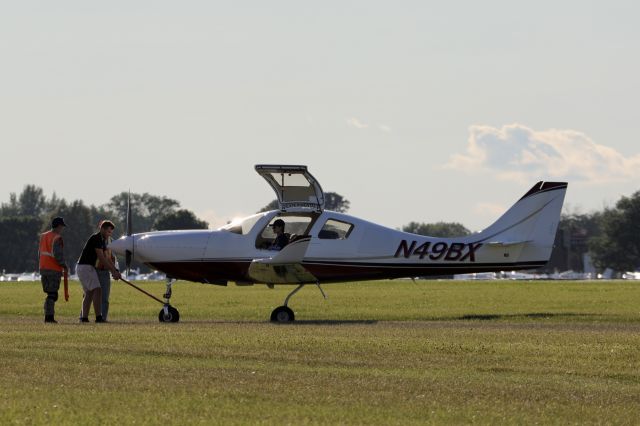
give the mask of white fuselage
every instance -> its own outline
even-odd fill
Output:
[[[457,238],[435,238],[407,233],[385,227],[345,214],[329,211],[318,212],[308,209],[265,212],[215,230],[165,231],[137,234],[114,241],[110,246],[116,254],[124,255],[126,250],[132,251],[135,259],[176,278],[225,285],[227,281],[244,282],[262,282],[268,284],[293,284],[303,282],[328,282],[481,272],[536,268],[548,262],[567,185],[563,187],[553,187],[527,194],[495,223],[483,232]],[[285,230],[308,236],[304,249],[297,247],[300,256],[297,260],[285,255],[285,251],[293,252],[297,248],[287,246],[280,252],[266,249],[274,235],[269,226],[276,218],[283,218],[288,225]],[[279,257],[289,260],[278,262]]]

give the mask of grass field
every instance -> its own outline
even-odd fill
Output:
[[[270,324],[267,320],[272,309],[281,304],[291,287],[270,290],[263,286],[221,288],[178,281],[172,302],[181,312],[181,323],[163,325],[156,320],[160,305],[123,284],[113,283],[110,324],[77,324],[81,297],[78,283],[71,283],[71,300],[57,302],[57,325],[42,323],[43,294],[39,283],[0,283],[0,424],[497,424],[640,424],[640,283],[624,281],[584,282],[525,282],[383,281],[323,286],[330,299],[324,302],[316,286],[305,287],[290,301],[298,321],[291,325]],[[163,283],[143,284],[155,295],[163,294]]]

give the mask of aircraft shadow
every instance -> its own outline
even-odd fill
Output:
[[[374,325],[378,323],[378,320],[296,320],[291,323],[272,323],[268,320],[260,321],[255,321],[213,320],[181,320],[180,323],[185,324],[272,324],[276,326],[286,326],[309,325],[329,325],[333,326],[338,325]]]
[[[378,323],[378,320],[297,320],[292,324],[309,325],[373,325]]]
[[[525,318],[534,319],[557,318],[586,317],[598,317],[603,315],[590,313],[580,313],[562,312],[558,313],[542,312],[535,312],[533,313],[501,314],[469,314],[457,317],[450,317],[449,320],[481,320],[485,321],[505,319],[510,319]]]

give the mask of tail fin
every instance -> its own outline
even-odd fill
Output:
[[[564,199],[568,184],[564,182],[540,182],[535,185],[493,224],[480,233],[469,237],[476,242],[481,242],[485,245],[497,249],[510,247],[509,252],[514,254],[508,261],[517,263],[548,261],[551,255]]]

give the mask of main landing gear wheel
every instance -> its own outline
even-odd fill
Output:
[[[179,322],[179,311],[175,308],[171,306],[166,306],[166,310],[165,312],[165,307],[162,308],[159,313],[159,321],[162,322]]]
[[[286,306],[280,306],[273,310],[271,317],[271,322],[284,323],[289,323],[294,321],[295,317],[294,313],[291,309]]]

